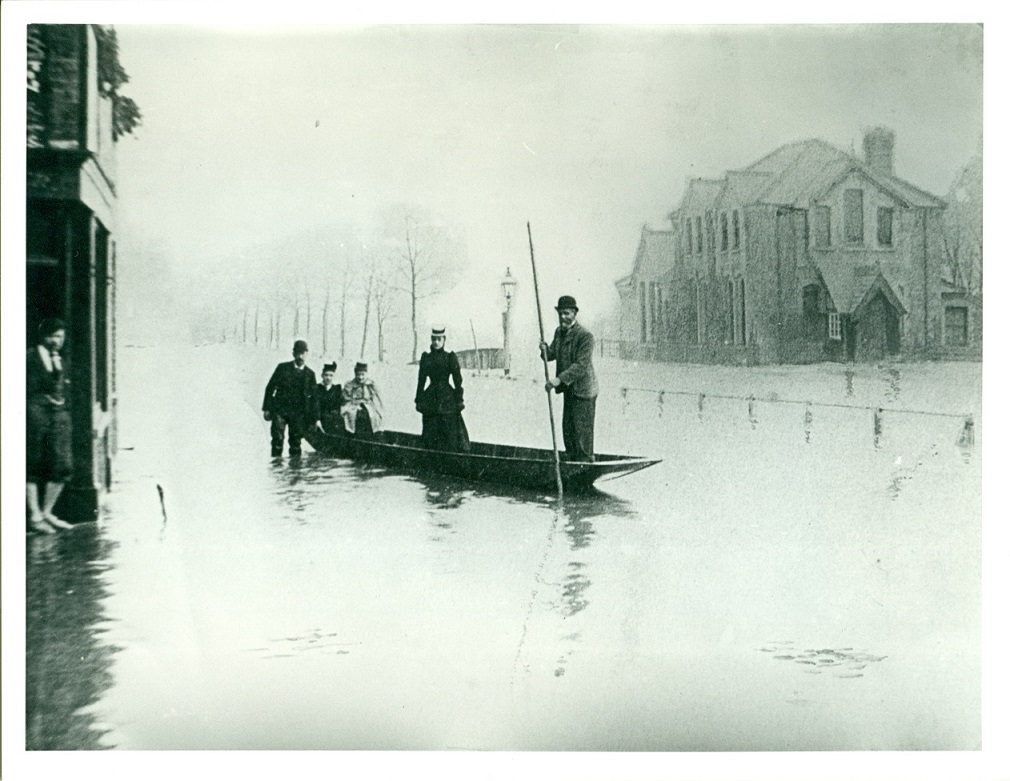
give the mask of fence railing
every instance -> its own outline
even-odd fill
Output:
[[[756,407],[757,403],[766,404],[796,405],[805,407],[805,425],[808,430],[807,438],[809,442],[809,427],[812,421],[812,410],[817,407],[850,409],[872,412],[874,445],[879,446],[883,432],[885,415],[916,415],[961,420],[963,424],[956,444],[965,448],[973,448],[975,441],[975,422],[972,413],[955,413],[939,411],[853,404],[784,398],[776,396],[741,395],[626,386],[619,388],[622,401],[622,414],[627,412],[629,393],[654,395],[662,413],[665,396],[696,397],[699,417],[704,414],[706,400],[713,399],[747,402],[748,418],[756,426]]]

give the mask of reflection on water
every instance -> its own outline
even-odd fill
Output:
[[[265,658],[285,658],[302,655],[306,653],[316,653],[338,655],[347,655],[351,646],[360,646],[364,643],[358,641],[350,642],[345,640],[339,632],[324,632],[317,628],[308,631],[304,634],[277,638],[268,638],[267,645],[243,649],[247,652]]]
[[[901,375],[900,370],[896,367],[891,366],[886,368],[886,379],[885,396],[890,401],[896,401],[900,395],[900,385]]]
[[[96,524],[85,524],[73,530],[56,535],[35,536],[29,539],[26,551],[26,750],[67,750],[104,748],[102,738],[106,731],[87,710],[113,683],[109,672],[113,655],[118,650],[103,640],[101,600],[107,595],[101,577],[112,544],[103,540]]]
[[[524,501],[551,511],[552,521],[547,533],[542,556],[537,569],[516,658],[517,665],[522,657],[535,606],[541,598],[548,610],[562,619],[563,634],[554,641],[564,649],[554,662],[553,676],[559,678],[565,675],[582,637],[582,632],[571,621],[590,607],[589,590],[593,584],[591,562],[587,557],[588,549],[596,534],[593,519],[627,519],[637,517],[637,512],[629,502],[594,489],[591,493],[570,497],[561,502],[556,499],[515,494],[514,501]],[[554,551],[559,527],[568,543],[566,551]],[[549,574],[552,561],[559,575],[553,579]],[[530,672],[530,664],[524,664],[525,671]]]
[[[862,678],[866,669],[869,664],[883,661],[887,656],[876,656],[864,651],[857,651],[852,648],[830,649],[810,649],[798,650],[794,641],[775,641],[761,648],[762,652],[773,654],[774,659],[793,662],[803,666],[803,673],[820,674],[827,671],[837,678]]]

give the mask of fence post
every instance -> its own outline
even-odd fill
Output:
[[[967,415],[964,420],[963,425],[958,441],[958,446],[964,448],[972,448],[975,442],[974,431],[974,421],[972,415]]]

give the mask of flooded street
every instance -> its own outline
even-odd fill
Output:
[[[415,477],[308,453],[298,463],[270,461],[268,428],[259,411],[263,385],[281,355],[226,345],[171,348],[133,345],[120,350],[121,415],[116,480],[99,523],[58,537],[29,539],[28,588],[28,748],[644,750],[975,749],[981,740],[980,691],[981,447],[958,444],[968,412],[979,435],[981,371],[978,364],[780,367],[757,370],[600,363],[597,449],[664,458],[651,469],[598,486],[602,494],[557,502],[550,496],[499,491],[438,477]],[[550,446],[544,397],[532,373],[517,380],[467,375],[467,423],[474,440]],[[414,367],[379,365],[371,373],[385,393],[389,428],[420,431],[412,405]],[[337,378],[349,377],[351,362],[341,362]]]

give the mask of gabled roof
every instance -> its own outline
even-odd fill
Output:
[[[699,179],[689,180],[682,203],[681,208],[688,211],[698,212],[713,208],[722,191],[724,184],[724,179]]]
[[[682,201],[681,210],[695,212],[711,208],[723,203],[730,205],[772,204],[804,208],[813,200],[822,197],[853,172],[860,174],[899,201],[910,206],[941,209],[945,204],[943,200],[897,177],[875,173],[862,160],[819,139],[810,139],[784,145],[740,171],[729,171],[724,178],[717,180],[692,179]]]
[[[672,268],[674,262],[678,235],[676,231],[661,231],[653,230],[647,227],[643,227],[641,237],[634,264],[633,275],[638,274],[645,263],[651,260],[656,261],[661,268],[664,264]]]
[[[667,231],[653,230],[644,225],[631,273],[615,282],[615,286],[620,290],[626,288],[632,284],[635,277],[641,273],[643,265],[650,261],[655,261],[658,268],[663,269],[664,273],[672,271],[676,256],[676,247],[679,234],[675,231]]]
[[[744,171],[728,171],[719,201],[731,205],[748,204],[757,201],[768,187],[773,179],[773,173],[746,170]]]
[[[892,306],[902,315],[908,311],[897,295],[881,269],[873,268],[866,271],[847,265],[839,266],[828,262],[816,267],[836,309],[840,313],[857,315],[878,293],[882,293]]]

